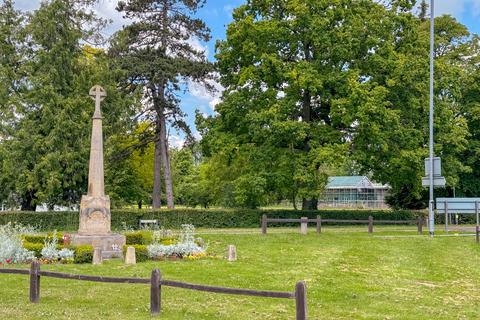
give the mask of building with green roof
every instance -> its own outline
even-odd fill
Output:
[[[324,208],[339,207],[364,208],[377,208],[382,209],[389,208],[385,201],[385,198],[390,188],[389,186],[373,182],[366,176],[335,176],[329,178],[326,188],[319,201],[319,206]]]

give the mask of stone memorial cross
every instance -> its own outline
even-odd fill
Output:
[[[103,144],[102,121],[100,102],[107,96],[105,91],[100,85],[95,85],[90,89],[89,94],[95,102],[95,111],[93,117],[90,159],[89,166],[88,189],[87,195],[95,197],[100,197],[104,196],[104,178],[103,155]]]
[[[83,245],[89,245],[94,246],[96,255],[93,263],[101,263],[102,258],[122,257],[122,253],[121,249],[126,242],[125,236],[120,234],[111,233],[111,223],[110,200],[109,196],[105,194],[104,185],[104,169],[103,146],[102,118],[101,113],[100,103],[107,95],[105,90],[100,85],[95,85],[90,89],[89,94],[91,98],[95,101],[95,110],[92,119],[92,129],[88,178],[88,189],[87,194],[82,196],[80,204],[79,225],[78,233],[72,235],[72,244],[76,246]]]

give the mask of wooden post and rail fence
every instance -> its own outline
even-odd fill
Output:
[[[35,260],[31,264],[30,270],[22,269],[4,269],[0,268],[0,274],[13,274],[30,275],[29,300],[33,303],[40,303],[40,278],[45,277],[110,283],[145,284],[150,284],[150,311],[153,316],[161,314],[161,287],[166,286],[193,290],[216,293],[240,295],[274,298],[295,299],[296,307],[296,320],[307,320],[307,310],[306,287],[305,282],[299,280],[296,284],[294,292],[265,291],[257,290],[200,285],[178,281],[161,279],[162,277],[159,269],[153,269],[150,278],[124,278],[84,275],[78,275],[47,271],[41,271],[39,262]]]
[[[261,228],[262,234],[267,234],[267,227],[268,223],[299,223],[305,227],[309,223],[316,223],[316,232],[321,234],[322,223],[339,223],[362,224],[368,224],[368,233],[373,233],[373,228],[374,222],[380,224],[413,224],[417,226],[417,230],[420,235],[423,231],[424,218],[419,217],[415,220],[376,220],[371,216],[368,217],[368,220],[355,220],[323,219],[319,214],[314,219],[305,217],[297,218],[268,218],[266,214],[263,214],[261,220]]]

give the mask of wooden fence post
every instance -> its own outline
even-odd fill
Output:
[[[296,320],[306,320],[307,318],[307,307],[306,290],[306,286],[304,281],[298,281],[296,284],[295,292],[296,308]]]
[[[30,289],[29,294],[30,302],[34,303],[38,303],[39,302],[40,294],[40,266],[39,261],[35,260],[31,262],[30,275]]]
[[[480,226],[476,225],[476,242],[477,244],[480,243]]]
[[[268,215],[264,214],[262,216],[261,224],[262,234],[266,234],[267,232],[267,216]]]
[[[368,218],[368,233],[373,233],[373,218],[374,217],[370,216]]]
[[[321,216],[319,215],[317,215],[316,220],[316,231],[319,235],[321,232]]]
[[[308,217],[301,217],[300,226],[300,233],[303,234],[307,234],[308,232]]]
[[[449,202],[445,201],[445,231],[447,235],[449,231],[448,226],[449,211],[448,210],[448,203]]]
[[[479,235],[480,227],[480,220],[479,205],[478,201],[475,201],[475,206],[476,224],[476,243],[480,243],[480,233]]]
[[[419,216],[417,220],[417,226],[418,234],[422,234],[423,232],[423,221],[422,216]]]
[[[151,278],[150,301],[150,307],[151,315],[154,316],[159,315],[161,310],[161,274],[159,269],[154,269],[151,274]]]

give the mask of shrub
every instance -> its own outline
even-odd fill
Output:
[[[63,261],[75,260],[74,259],[74,251],[70,249],[66,248],[63,248],[58,251],[58,258]]]
[[[51,241],[53,238],[54,233],[50,233],[47,235],[24,235],[22,236],[23,240],[29,243],[33,243],[42,244],[47,240]],[[63,244],[63,234],[61,233],[56,233],[57,243],[59,244]]]
[[[155,235],[154,238],[155,242],[148,246],[147,247],[149,257],[156,258],[175,256],[182,257],[198,255],[205,253],[205,249],[199,245],[194,241],[202,239],[195,239],[195,227],[190,224],[182,224],[182,231],[180,235],[180,242],[175,244],[167,245],[163,245],[158,242],[159,238]]]
[[[126,255],[127,247],[131,246],[135,248],[135,253],[137,263],[138,262],[142,262],[147,261],[149,257],[147,247],[146,245],[125,245],[123,248],[123,253],[124,257]]]
[[[221,209],[176,209],[172,210],[112,210],[112,229],[119,230],[138,228],[139,219],[157,219],[163,228],[179,228],[183,224],[193,224],[197,227],[204,228],[247,228],[260,227],[260,220],[263,213],[272,218],[299,218],[303,216],[314,218],[319,215],[326,219],[366,219],[371,215],[377,220],[381,219],[388,220],[413,220],[419,215],[424,215],[425,211],[389,210],[352,210],[347,209],[302,211],[289,209],[281,210],[222,209]],[[38,230],[78,230],[78,212],[16,212],[0,212],[0,223],[16,222],[35,226]],[[289,224],[282,224],[283,227]],[[299,224],[291,224],[297,226]]]
[[[15,224],[8,223],[8,224],[0,226],[0,263],[20,263],[29,261],[35,258],[34,252],[26,250],[23,246],[23,241],[21,235],[25,232],[30,232],[31,230],[19,224]]]
[[[74,256],[74,251],[70,249],[66,248],[59,249],[58,242],[58,238],[56,230],[49,239],[48,236],[45,240],[44,246],[41,251],[41,257],[47,261],[57,261],[59,260],[63,262],[69,262],[73,260]]]
[[[129,245],[143,245],[150,244],[152,241],[152,236],[150,232],[144,231],[136,231],[138,232],[133,232],[125,233],[126,239],[126,244]]]
[[[205,251],[204,249],[195,243],[178,243],[176,244],[170,245],[152,244],[147,247],[149,257],[156,258],[175,256],[182,257],[200,254],[204,253]]]
[[[80,246],[74,247],[70,247],[74,252],[74,263],[80,263],[78,264],[85,263],[92,263],[93,257],[93,253],[94,249],[93,246],[87,245],[84,245]]]
[[[31,251],[34,253],[35,257],[40,258],[41,256],[41,252],[44,246],[44,244],[42,243],[33,243],[25,242],[24,241],[23,246],[26,250]]]

